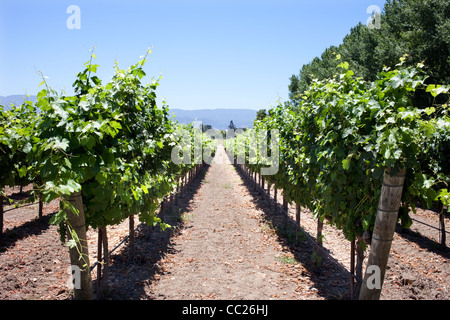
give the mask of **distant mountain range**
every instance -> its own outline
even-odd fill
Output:
[[[201,121],[203,125],[211,125],[213,128],[221,130],[227,129],[232,120],[236,128],[248,128],[252,127],[257,111],[249,109],[202,109],[194,110],[170,109],[170,114],[175,116],[176,120],[181,123],[188,124],[194,121]],[[9,96],[0,96],[0,104],[7,108],[12,104],[22,104],[25,100],[36,101],[36,96],[31,95],[27,97],[26,95],[13,95]]]
[[[178,122],[187,124],[196,120],[201,121],[203,125],[211,125],[213,128],[221,130],[227,129],[232,121],[236,128],[248,128],[252,127],[257,111],[248,109],[206,109],[192,110],[170,109],[170,113],[175,115],[175,118]]]
[[[27,100],[30,101],[35,102],[37,98],[36,96],[32,95],[29,96],[25,95],[11,95],[9,96],[0,96],[0,105],[2,105],[7,108],[12,104],[17,105],[23,104],[23,102]]]

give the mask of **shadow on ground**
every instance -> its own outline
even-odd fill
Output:
[[[4,252],[9,249],[15,246],[16,242],[24,239],[30,236],[36,236],[41,234],[45,231],[50,227],[49,221],[56,212],[45,215],[41,219],[36,218],[26,222],[21,225],[5,231],[0,237],[0,253]]]
[[[190,208],[190,204],[202,184],[209,166],[205,165],[199,172],[195,178],[187,185],[177,198],[170,203],[164,213],[164,221],[173,227],[164,231],[157,227],[151,227],[141,223],[136,227],[134,260],[129,261],[129,248],[127,242],[121,252],[110,257],[111,264],[109,268],[108,281],[104,295],[104,299],[125,300],[145,300],[157,298],[144,290],[164,273],[162,262],[167,254],[174,253],[173,243],[173,239],[180,231],[183,227],[185,219],[193,209]]]
[[[450,259],[450,248],[446,247],[442,247],[439,243],[416,231],[409,229],[402,229],[401,225],[397,224],[396,228],[396,232],[402,237],[407,240],[416,244],[421,248],[433,253],[441,256],[447,259]]]
[[[254,180],[247,175],[240,166],[235,166],[237,172],[240,176],[242,180],[242,185],[246,187],[252,196],[252,201],[255,205],[257,209],[261,210],[266,223],[274,229],[278,237],[278,242],[289,249],[294,256],[296,261],[302,264],[306,269],[310,278],[313,282],[318,294],[326,299],[350,299],[350,276],[333,260],[323,255],[318,258],[318,254],[316,246],[296,227],[297,223],[290,217],[287,217],[283,212],[280,204],[276,203],[265,194],[260,187],[256,186]],[[279,193],[278,198],[282,197]],[[319,258],[319,265],[317,262]]]

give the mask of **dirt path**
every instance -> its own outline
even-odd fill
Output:
[[[165,212],[165,221],[174,227],[164,231],[137,222],[135,252],[135,258],[130,262],[127,241],[112,254],[105,299],[148,299],[221,299],[225,300],[246,299],[281,299],[294,300],[317,299],[349,299],[349,275],[332,261],[324,257],[321,270],[314,262],[315,247],[301,233],[296,243],[296,231],[275,208],[274,203],[268,200],[241,171],[225,161],[223,148],[218,148],[216,162],[202,170]],[[59,210],[58,202],[45,205],[43,221],[36,221],[37,204],[16,208],[9,206],[5,212],[5,234],[0,243],[0,299],[71,299],[71,293],[67,286],[69,262],[67,248],[60,243],[56,225],[47,225],[51,215]],[[449,249],[443,251],[436,248],[436,232],[416,223],[410,232],[396,233],[381,299],[449,299]],[[348,269],[349,245],[340,232],[328,225],[324,225],[324,247]],[[128,219],[121,224],[108,227],[109,250],[115,247],[128,233]],[[302,210],[301,225],[311,236],[315,235],[316,222],[308,212]],[[88,230],[91,265],[96,261],[97,230]],[[419,212],[417,218],[432,224],[435,219],[434,212]],[[294,206],[289,206],[290,216],[294,217]],[[92,274],[95,283],[96,273],[95,269]]]
[[[260,213],[249,200],[249,195],[234,167],[229,164],[221,164],[223,148],[218,150],[216,161],[209,169],[195,199],[196,208],[187,215],[188,221],[173,247],[175,252],[169,255],[165,261],[167,266],[165,275],[150,288],[158,299],[194,299],[198,298],[223,299],[298,299],[300,295],[316,299],[320,298],[312,287],[308,292],[298,292],[298,282],[310,282],[309,278],[305,276],[301,279],[286,276],[286,254],[281,245],[274,243],[268,228],[261,225]]]
[[[57,226],[48,224],[51,216],[60,209],[58,201],[54,201],[44,206],[43,219],[37,220],[38,204],[27,205],[17,209],[10,208],[5,211],[5,233],[0,239],[0,300],[33,300],[37,299],[54,300],[67,299],[71,297],[67,286],[69,261],[68,249],[61,244],[57,230]]]

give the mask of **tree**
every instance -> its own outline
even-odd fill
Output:
[[[236,130],[236,126],[234,124],[232,120],[231,120],[229,125],[228,128],[234,130]]]
[[[341,45],[327,48],[321,56],[313,59],[310,63],[303,65],[298,75],[291,76],[289,87],[289,96],[294,105],[301,99],[302,93],[305,92],[314,79],[321,80],[332,78],[337,69],[336,55],[341,55],[343,61],[347,61],[357,77],[361,77],[367,81],[375,81],[377,75],[385,66],[395,70],[400,58],[406,55],[405,66],[416,66],[423,63],[425,73],[430,76],[425,83],[450,83],[450,18],[450,1],[434,0],[387,0],[380,18],[380,29],[371,29],[360,23],[350,30],[349,34],[345,36]],[[413,99],[413,103],[424,108],[430,106],[435,99],[423,91],[417,90]]]
[[[384,9],[385,13],[381,18],[381,28],[379,31],[379,39],[377,47],[375,51],[375,58],[390,67],[398,62],[398,57],[408,53],[407,65],[413,65],[425,61],[424,71],[430,76],[426,83],[450,83],[450,21],[448,18],[450,15],[450,2],[439,0],[388,0]]]
[[[202,124],[202,132],[205,132],[211,129],[213,129],[212,125],[206,125]]]
[[[374,52],[379,43],[379,39],[376,28],[371,30],[364,25],[360,23],[357,26],[351,29],[350,34],[345,36],[342,44],[337,50],[341,55],[345,61],[349,62],[350,67],[355,73],[357,75],[368,81],[375,81],[378,73],[382,70],[383,66],[382,62],[376,59],[375,60]],[[396,60],[396,64],[398,62],[398,58],[404,54],[400,53]]]
[[[262,109],[258,111],[257,112],[256,116],[255,121],[260,121],[262,120],[267,116],[266,109]]]
[[[321,56],[321,58],[315,57],[310,63],[303,65],[298,77],[294,75],[290,77],[289,94],[290,98],[294,103],[300,100],[302,94],[312,83],[316,79],[320,80],[328,78],[332,78],[334,74],[336,74],[338,62],[336,61],[336,57],[337,47],[333,46],[329,46]]]

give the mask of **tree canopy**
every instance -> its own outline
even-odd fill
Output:
[[[450,12],[450,0],[388,0],[380,17],[380,28],[369,28],[361,23],[352,28],[349,34],[344,37],[342,44],[337,47],[331,46],[324,51],[320,57],[315,57],[310,63],[303,65],[298,75],[291,75],[289,89],[289,98],[295,103],[299,101],[302,94],[311,84],[314,79],[321,80],[333,77],[336,72],[339,62],[336,58],[339,54],[343,61],[347,61],[355,74],[367,81],[372,81],[376,80],[377,75],[385,66],[394,69],[400,58],[406,55],[405,65],[414,66],[424,63],[423,69],[429,77],[425,83],[439,83],[446,84],[450,83]],[[416,95],[416,101],[425,98],[419,91]]]

